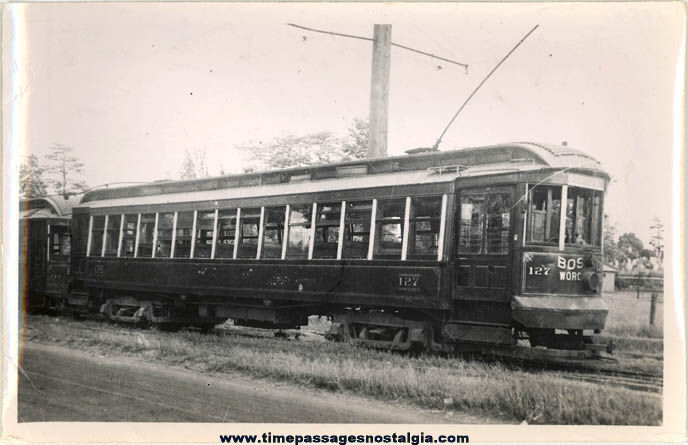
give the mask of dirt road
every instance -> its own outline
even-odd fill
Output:
[[[28,343],[24,346],[19,388],[19,422],[46,421],[131,421],[202,422],[348,423],[484,423],[485,419],[431,412],[396,404],[389,404],[369,399],[288,385],[283,385],[238,375],[207,375],[179,368],[171,368],[130,358],[94,357],[82,352],[59,347]]]

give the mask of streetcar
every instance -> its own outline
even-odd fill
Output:
[[[512,143],[444,151],[427,151],[407,155],[183,181],[170,181],[89,191],[72,211],[72,279],[68,307],[78,313],[99,313],[110,321],[157,325],[162,328],[195,327],[207,330],[230,318],[238,325],[286,329],[304,326],[312,314],[332,317],[328,338],[395,350],[446,350],[471,349],[520,355],[592,358],[610,350],[608,345],[597,344],[595,335],[603,330],[608,312],[602,297],[602,226],[604,198],[609,176],[596,159],[572,147],[529,143]]]
[[[22,199],[19,204],[19,269],[20,301],[22,306],[29,310],[54,310],[63,307],[69,288],[70,279],[71,241],[70,231],[71,225],[71,209],[80,199],[79,194],[67,197],[57,196]]]

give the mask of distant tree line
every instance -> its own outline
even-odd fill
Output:
[[[656,216],[651,226],[652,234],[650,242],[650,248],[646,248],[641,240],[633,233],[625,233],[616,238],[616,226],[610,222],[608,216],[605,214],[604,235],[604,251],[605,263],[615,267],[621,272],[636,273],[643,273],[663,270],[664,250],[663,234],[664,228],[662,221]]]
[[[275,169],[349,161],[365,158],[368,145],[368,121],[360,118],[355,118],[343,136],[338,136],[331,132],[324,131],[303,135],[296,135],[292,134],[273,138],[268,140],[248,142],[235,146],[236,149],[246,154],[248,163],[243,169],[244,172],[273,170]],[[185,150],[185,155],[179,170],[179,179],[198,179],[210,176],[206,156],[206,151],[202,149]],[[219,175],[225,175],[224,167],[219,165]]]
[[[60,195],[66,198],[72,195],[82,193],[88,188],[83,178],[84,170],[84,165],[73,153],[73,148],[60,144],[54,144],[50,149],[50,153],[44,156],[42,162],[35,154],[28,155],[22,162],[19,169],[19,177],[20,187],[19,192],[20,198],[31,198],[52,195]]]

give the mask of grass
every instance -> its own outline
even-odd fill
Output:
[[[604,294],[604,299],[609,308],[609,313],[604,334],[627,338],[644,338],[663,339],[663,298],[660,292],[656,306],[654,326],[649,324],[651,300],[651,294],[642,291],[638,300],[634,290]]]
[[[659,425],[662,420],[661,398],[649,394],[564,379],[554,374],[528,372],[510,369],[498,363],[489,363],[437,356],[412,357],[317,340],[289,341],[267,338],[254,338],[231,335],[204,335],[194,332],[165,333],[152,330],[137,330],[115,327],[95,322],[76,322],[40,316],[28,317],[24,330],[24,338],[28,341],[57,344],[77,349],[114,356],[131,356],[170,365],[181,366],[202,372],[225,373],[239,372],[258,377],[290,382],[295,384],[368,396],[387,401],[400,401],[431,409],[452,410],[510,421],[546,424],[604,424]]]

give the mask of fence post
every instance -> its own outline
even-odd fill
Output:
[[[638,274],[636,278],[637,278],[636,282],[637,300],[639,300],[640,294],[641,281],[640,274]]]
[[[655,317],[656,305],[657,297],[657,293],[652,293],[651,296],[650,318],[650,325],[652,326],[654,325]]]

